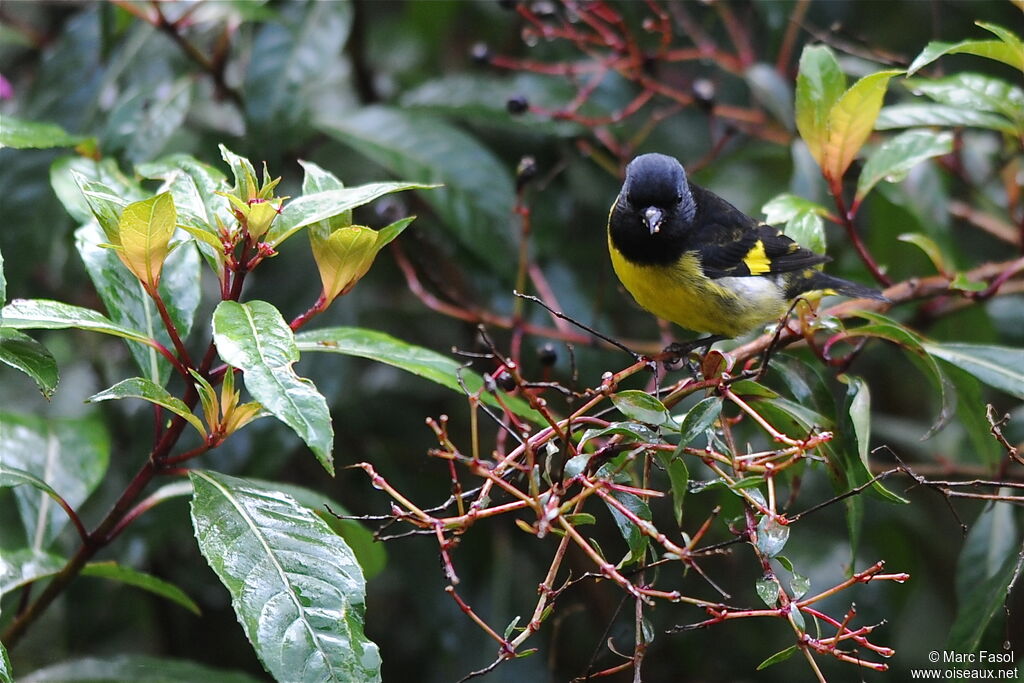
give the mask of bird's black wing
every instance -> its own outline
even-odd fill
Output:
[[[826,262],[829,258],[803,247],[773,227],[756,221],[710,191],[691,184],[690,188],[697,206],[691,243],[699,254],[704,274],[711,278],[782,273],[801,270]]]

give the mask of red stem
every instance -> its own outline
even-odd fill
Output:
[[[842,181],[826,177],[832,195],[836,205],[841,224],[844,228],[850,241],[873,276],[884,287],[892,286],[893,282],[887,275],[883,273],[863,242],[860,237],[853,222],[859,204],[848,210],[843,196],[841,182]]]

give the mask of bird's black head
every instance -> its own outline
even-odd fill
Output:
[[[696,205],[683,167],[674,157],[652,153],[638,156],[627,166],[625,180],[610,217],[610,234],[615,246],[632,261],[643,263],[670,263],[686,250],[696,212]]]
[[[683,166],[673,157],[655,153],[637,156],[627,167],[625,180],[620,198],[625,203],[627,208],[638,214],[651,235],[658,234],[664,228],[672,227],[683,228],[694,219],[695,207]]]

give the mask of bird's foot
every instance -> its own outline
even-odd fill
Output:
[[[718,335],[710,336],[683,343],[673,343],[667,346],[657,358],[662,361],[666,370],[671,371],[686,367],[692,376],[697,376],[700,371],[700,362],[714,343],[724,338]],[[699,349],[704,349],[700,354],[694,353]]]

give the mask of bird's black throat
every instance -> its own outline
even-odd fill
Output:
[[[669,212],[665,217],[658,232],[652,235],[644,220],[643,210],[647,207],[633,207],[621,197],[613,207],[609,221],[609,232],[612,243],[628,261],[642,265],[672,265],[688,250],[688,224],[675,212]]]

